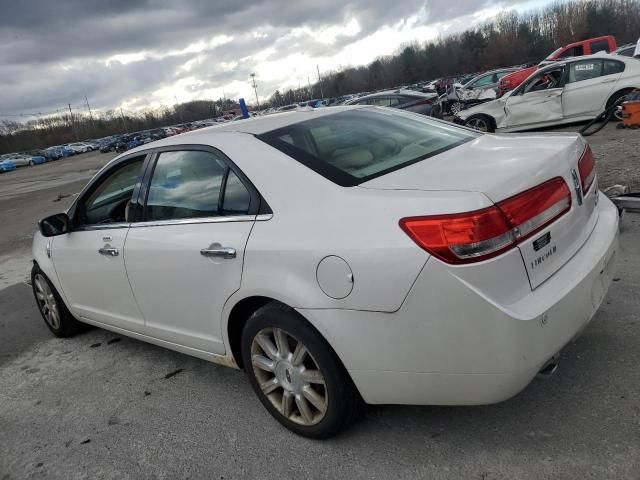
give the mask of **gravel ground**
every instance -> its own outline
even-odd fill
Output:
[[[559,371],[548,380],[536,380],[517,397],[494,406],[461,408],[385,406],[367,407],[360,422],[338,438],[323,443],[299,438],[280,427],[259,404],[242,373],[98,329],[65,340],[53,337],[42,322],[25,279],[29,271],[29,242],[37,219],[65,208],[87,179],[111,157],[95,153],[0,175],[0,429],[0,479],[47,478],[170,478],[381,478],[539,479],[544,478],[640,479],[640,315],[640,241],[640,215],[624,215],[621,226],[621,247],[617,278],[598,314],[582,336],[563,351]],[[640,191],[640,131],[618,131],[612,125],[589,139],[598,160],[601,188],[620,182]]]

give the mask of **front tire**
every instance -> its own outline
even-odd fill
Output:
[[[302,436],[319,439],[330,438],[352,423],[360,409],[362,401],[351,379],[335,353],[321,335],[298,314],[293,309],[273,301],[257,310],[247,322],[242,333],[241,344],[243,363],[252,387],[263,405],[275,419],[288,429]]]
[[[45,274],[35,264],[31,273],[31,280],[33,293],[40,312],[47,326],[55,336],[63,338],[69,337],[79,332],[82,328],[82,324],[75,319],[69,311],[55,288]]]
[[[451,114],[455,116],[463,110],[463,105],[461,102],[457,101],[456,101],[451,104],[450,109]]]
[[[480,115],[474,115],[469,118],[465,121],[465,126],[469,127],[482,132],[489,133],[494,133],[495,129],[492,119],[488,116],[479,114]]]

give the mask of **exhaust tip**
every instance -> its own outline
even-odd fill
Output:
[[[548,379],[556,372],[558,368],[557,357],[554,357],[548,361],[540,370],[536,376],[537,378]]]

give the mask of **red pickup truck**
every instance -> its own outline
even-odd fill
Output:
[[[601,51],[612,52],[617,49],[617,43],[613,36],[608,35],[589,39],[567,45],[556,50],[538,65],[517,71],[502,78],[499,84],[499,96],[503,95],[504,93],[517,87],[527,78],[538,69],[539,66],[564,58],[588,55]]]

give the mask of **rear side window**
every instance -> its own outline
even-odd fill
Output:
[[[419,115],[397,110],[390,111],[373,107],[339,112],[297,123],[256,136],[261,140],[286,154],[328,179],[341,186],[354,186],[374,178],[423,160],[477,138],[479,134]]]
[[[155,221],[212,217],[229,214],[247,214],[251,197],[245,186],[229,168],[224,160],[214,153],[205,151],[170,151],[160,153],[150,182],[144,217],[145,221]],[[225,196],[225,184],[228,192]]]
[[[596,78],[602,75],[602,60],[587,60],[573,63],[569,67],[569,74],[568,83],[578,82]]]
[[[591,54],[596,53],[602,51],[608,52],[610,51],[609,47],[609,43],[606,41],[596,41],[591,43]]]

